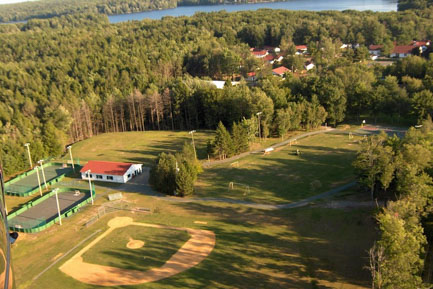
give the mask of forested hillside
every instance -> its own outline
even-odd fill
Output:
[[[24,143],[30,142],[34,159],[57,155],[63,151],[65,144],[80,140],[102,132],[153,129],[182,129],[215,128],[220,120],[227,126],[262,111],[262,135],[282,135],[285,131],[309,126],[323,116],[320,112],[323,107],[326,111],[327,122],[334,125],[346,119],[372,116],[390,121],[403,121],[414,123],[433,112],[433,61],[418,56],[407,58],[392,67],[368,66],[359,61],[365,58],[365,45],[396,41],[404,43],[413,39],[432,39],[433,35],[432,10],[389,13],[355,12],[300,12],[260,10],[256,12],[198,14],[194,17],[166,18],[160,21],[145,20],[141,22],[109,24],[106,16],[85,15],[75,16],[71,15],[43,20],[34,19],[25,24],[0,25],[0,131],[2,138],[2,158],[8,175],[25,167]],[[250,55],[249,46],[278,45],[285,51],[289,51],[293,44],[309,44],[316,69],[302,77],[288,76],[285,81],[271,76],[271,68]],[[237,75],[246,77],[250,71],[257,71],[259,79],[254,87],[242,82],[239,86],[217,89],[194,77],[222,79],[229,79]],[[341,43],[360,43],[360,49],[343,51],[339,49]],[[301,119],[291,119],[301,114]]]

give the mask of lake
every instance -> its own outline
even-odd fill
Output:
[[[180,16],[191,16],[198,12],[212,12],[224,10],[230,12],[249,10],[255,10],[264,8],[271,9],[298,10],[318,11],[329,10],[365,10],[380,11],[378,12],[397,11],[397,0],[336,0],[332,1],[328,0],[291,0],[286,2],[251,3],[249,4],[233,4],[211,5],[183,6],[171,9],[159,10],[128,14],[115,15],[109,16],[109,21],[112,23],[122,22],[131,20],[154,19],[160,19],[166,16],[171,16],[175,17]]]

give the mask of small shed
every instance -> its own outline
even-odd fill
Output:
[[[125,163],[119,162],[95,161],[89,161],[80,171],[82,179],[88,180],[89,179],[96,181],[112,182],[119,183],[126,183],[135,176],[142,173],[142,164]],[[90,173],[87,172],[90,170]]]

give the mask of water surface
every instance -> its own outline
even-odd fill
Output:
[[[210,5],[184,6],[171,9],[159,10],[129,14],[113,15],[108,17],[111,23],[123,22],[131,20],[154,19],[160,19],[166,16],[171,16],[175,17],[182,16],[191,16],[198,12],[212,12],[224,10],[228,12],[232,12],[250,10],[255,10],[264,8],[271,9],[298,10],[316,11],[331,10],[358,10],[360,11],[369,10],[381,12],[393,11],[397,11],[397,0],[336,0],[332,1],[328,0],[292,0],[285,2],[273,2],[252,4],[232,4]]]

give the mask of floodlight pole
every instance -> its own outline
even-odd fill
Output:
[[[42,191],[40,177],[39,173],[38,166],[35,166],[35,169],[37,174],[38,184],[41,197],[42,195]]]
[[[26,143],[23,145],[27,147],[28,156],[30,165],[30,168],[33,168],[31,157],[30,148],[29,150],[30,143]]]
[[[93,195],[92,191],[91,180],[90,176],[91,170],[88,170],[85,172],[88,178],[89,183],[89,187],[90,191],[91,200],[92,206],[94,203]]]
[[[72,167],[75,173],[74,163],[72,155],[72,146],[68,146],[67,148],[69,151],[71,161],[72,165]]]
[[[194,140],[194,134],[196,131],[197,130],[193,130],[188,133],[191,134],[192,138],[192,143],[194,151],[195,159],[197,159],[196,150]]]
[[[39,160],[38,163],[40,165],[42,172],[43,179],[44,181],[45,189],[47,189],[48,188],[45,175],[43,165],[43,160]]]
[[[4,182],[3,169],[2,162],[0,159],[0,180],[1,192],[3,203],[5,210],[6,215],[8,215],[8,213],[6,201],[5,190]]]
[[[262,112],[259,112],[255,114],[258,116],[258,125],[259,139],[261,142],[261,135],[260,120],[261,117],[259,116],[263,113]]]
[[[59,224],[62,225],[62,223],[60,209],[58,197],[58,190],[60,189],[56,188],[53,191],[55,192],[57,207],[59,219]]]

